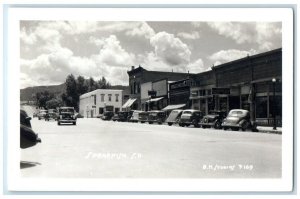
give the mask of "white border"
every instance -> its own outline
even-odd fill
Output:
[[[8,142],[8,160],[7,164],[8,174],[8,190],[15,191],[129,191],[292,191],[293,147],[293,96],[290,92],[293,84],[293,14],[291,9],[276,8],[272,9],[252,9],[248,8],[242,9],[219,9],[183,8],[136,8],[132,9],[126,8],[87,8],[89,9],[75,8],[70,9],[66,8],[9,8],[8,13],[8,61],[7,65],[8,73],[8,106],[10,111],[6,113],[8,117],[8,126],[7,130]],[[20,93],[19,89],[20,59],[19,20],[88,20],[111,21],[238,21],[242,21],[281,21],[283,30],[282,35],[283,47],[282,54],[283,104],[282,164],[282,179],[132,179],[32,179],[25,179],[20,177],[19,161],[20,161],[19,144],[16,140],[19,139],[19,118],[14,116],[19,115],[19,98]]]

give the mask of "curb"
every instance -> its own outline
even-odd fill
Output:
[[[269,133],[278,134],[282,134],[282,131],[280,130],[273,130],[263,129],[257,128],[259,132],[264,133]]]

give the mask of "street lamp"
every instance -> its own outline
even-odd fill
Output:
[[[273,86],[273,130],[276,130],[276,110],[275,112],[276,108],[276,104],[275,93],[276,87],[275,89],[276,83],[276,78],[272,78]]]

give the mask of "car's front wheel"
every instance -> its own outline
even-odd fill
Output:
[[[59,125],[62,123],[58,122],[56,123]]]
[[[172,126],[172,123],[170,122],[167,124],[170,126]]]
[[[220,121],[216,121],[214,125],[214,128],[217,129],[221,129],[222,128],[221,123]]]
[[[76,125],[76,122],[73,122],[73,125]]]

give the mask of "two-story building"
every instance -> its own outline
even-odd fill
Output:
[[[93,91],[92,92],[86,93],[80,96],[79,111],[79,113],[85,117],[89,118],[90,117],[95,117],[102,114],[106,111],[111,111],[118,112],[121,110],[123,102],[123,90],[100,89],[99,89]]]

